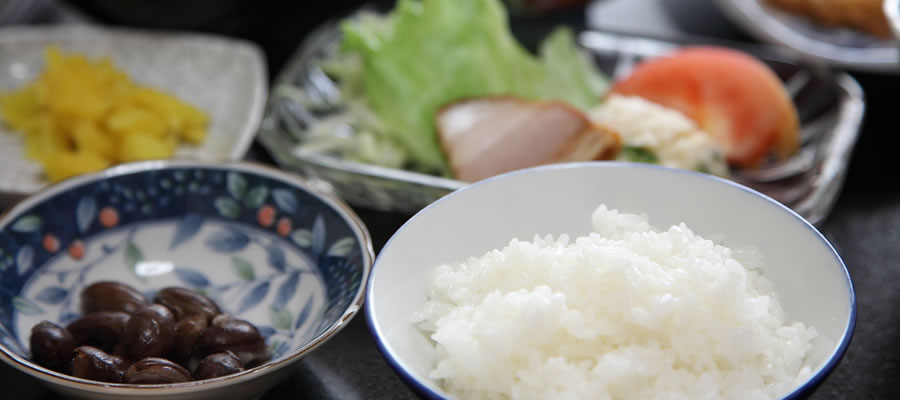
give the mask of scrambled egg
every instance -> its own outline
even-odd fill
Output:
[[[75,53],[65,53],[54,46],[46,50],[46,70],[34,81],[17,91],[0,95],[0,118],[10,127],[24,134],[26,156],[42,163],[47,176],[52,182],[87,172],[98,171],[120,162],[166,158],[173,156],[179,141],[198,145],[205,139],[209,117],[206,113],[166,93],[134,83],[108,59],[92,60]]]

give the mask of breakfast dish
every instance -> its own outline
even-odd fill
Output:
[[[661,230],[653,228],[645,215],[621,213],[601,205],[590,216],[594,231],[585,237],[537,237],[528,242],[514,238],[507,246],[464,261],[437,266],[430,275],[426,302],[409,320],[434,341],[435,359],[430,378],[440,381],[447,392],[459,398],[474,399],[684,399],[707,398],[736,399],[773,399],[787,394],[812,373],[805,359],[817,334],[815,329],[785,317],[771,282],[762,274],[762,257],[753,250],[734,250],[700,236],[683,223]]]

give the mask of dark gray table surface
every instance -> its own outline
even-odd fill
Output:
[[[842,255],[854,280],[858,301],[858,320],[854,339],[844,359],[832,375],[811,398],[816,399],[900,399],[900,306],[900,206],[900,181],[898,177],[897,115],[900,80],[895,76],[853,74],[864,87],[869,104],[864,128],[853,157],[846,184],[832,215],[821,228]],[[359,315],[339,334],[300,362],[294,374],[269,392],[264,399],[411,399],[416,397],[388,366],[379,353],[367,328],[364,315]],[[679,32],[744,40],[748,39],[716,12],[708,0],[607,0],[589,9],[589,26],[658,36]],[[55,399],[59,398],[34,379],[0,363],[0,399]],[[357,210],[370,229],[377,250],[409,216]],[[261,43],[269,51],[282,53],[299,39],[293,38],[290,43]],[[260,148],[254,147],[248,158],[265,162],[269,159]]]

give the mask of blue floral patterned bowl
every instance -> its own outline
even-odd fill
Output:
[[[316,191],[299,178],[277,170],[245,163],[215,164],[170,161],[128,164],[100,173],[67,180],[25,200],[0,217],[0,357],[13,366],[50,384],[51,388],[64,395],[81,398],[116,398],[153,395],[173,399],[248,398],[258,396],[291,372],[287,367],[343,328],[360,307],[373,256],[368,232],[353,212],[340,201]],[[168,385],[138,385],[98,383],[54,372],[30,362],[28,344],[31,326],[42,320],[65,324],[80,316],[79,292],[87,285],[98,280],[115,280],[129,284],[150,295],[164,286],[182,286],[202,291],[216,300],[225,311],[256,324],[265,337],[272,355],[268,363],[235,375],[210,380]]]

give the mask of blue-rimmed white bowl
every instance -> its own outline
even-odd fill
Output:
[[[177,161],[155,161],[123,165],[103,172],[67,180],[22,201],[0,218],[0,356],[8,363],[48,384],[53,390],[70,397],[100,399],[152,396],[171,399],[251,398],[259,396],[290,372],[289,366],[343,328],[360,308],[373,255],[368,231],[351,210],[340,201],[313,188],[292,174],[248,163],[211,164]],[[28,344],[31,327],[44,319],[64,325],[80,315],[79,293],[86,285],[99,280],[116,280],[133,286],[150,296],[161,287],[180,286],[201,291],[216,300],[224,311],[256,324],[265,338],[272,357],[267,363],[234,375],[209,380],[167,385],[140,385],[100,383],[55,372],[30,362]]]
[[[737,249],[756,248],[763,258],[763,273],[772,284],[788,321],[799,321],[816,329],[818,334],[804,360],[810,372],[782,397],[792,399],[808,395],[828,376],[842,358],[851,339],[856,319],[855,295],[849,274],[839,255],[822,235],[802,217],[771,198],[737,183],[704,174],[649,165],[611,162],[595,162],[552,165],[513,172],[473,184],[444,197],[421,211],[400,228],[379,253],[368,284],[366,306],[367,320],[379,347],[389,363],[410,386],[426,398],[435,399],[451,398],[439,382],[429,376],[438,359],[434,341],[411,323],[411,316],[425,305],[431,271],[440,265],[462,261],[508,245],[511,239],[530,240],[536,236],[568,234],[572,238],[590,233],[592,212],[601,204],[626,213],[648,215],[651,225],[662,228],[683,223],[702,236],[721,239],[722,244]]]

